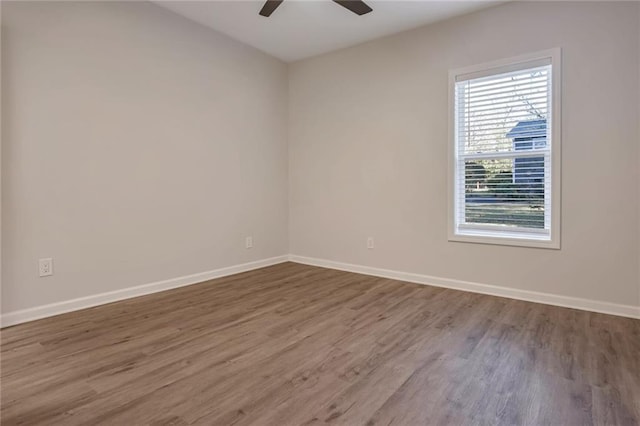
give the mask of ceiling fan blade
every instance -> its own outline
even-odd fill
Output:
[[[372,11],[372,8],[367,5],[364,1],[360,0],[333,0],[334,2],[359,15],[363,15],[368,13]]]
[[[267,0],[262,8],[259,13],[262,16],[269,17],[282,2],[284,0]]]

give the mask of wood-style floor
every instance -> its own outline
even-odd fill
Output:
[[[186,425],[314,425],[327,424],[364,425],[514,424],[549,425],[617,424],[636,425],[640,422],[640,321],[630,319],[413,284],[290,263],[284,264],[178,289],[2,329],[1,418],[3,426],[18,424],[79,425]]]

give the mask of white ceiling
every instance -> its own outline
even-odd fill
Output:
[[[264,2],[257,0],[243,0],[175,1],[151,0],[163,7],[207,26],[283,60],[289,62],[350,46],[383,36],[424,25],[490,6],[502,2],[485,0],[465,1],[454,0],[442,1],[418,0],[364,0],[373,8],[373,12],[362,16],[358,16],[330,0],[285,0],[268,19],[258,14]]]

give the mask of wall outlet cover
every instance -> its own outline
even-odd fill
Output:
[[[43,259],[39,259],[39,275],[40,277],[44,277],[53,275],[53,262],[52,258],[41,258]]]

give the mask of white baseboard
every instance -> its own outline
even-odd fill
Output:
[[[626,305],[538,292],[510,288],[498,286],[465,281],[397,271],[351,264],[321,259],[290,255],[288,260],[298,263],[386,278],[415,283],[496,296],[551,305],[640,319],[640,306]]]
[[[293,255],[285,255],[275,257],[156,282],[114,291],[41,306],[2,314],[0,318],[0,327],[5,327],[56,315],[162,291],[185,286],[290,261],[298,263],[416,283],[515,299],[577,309],[640,319],[640,306],[624,305],[586,299],[515,289],[478,283],[377,268]]]
[[[209,280],[265,267],[288,261],[289,255],[275,257],[246,263],[204,272],[146,284],[70,300],[2,314],[0,318],[1,327],[5,327],[60,314],[87,308],[162,291],[194,284]]]

